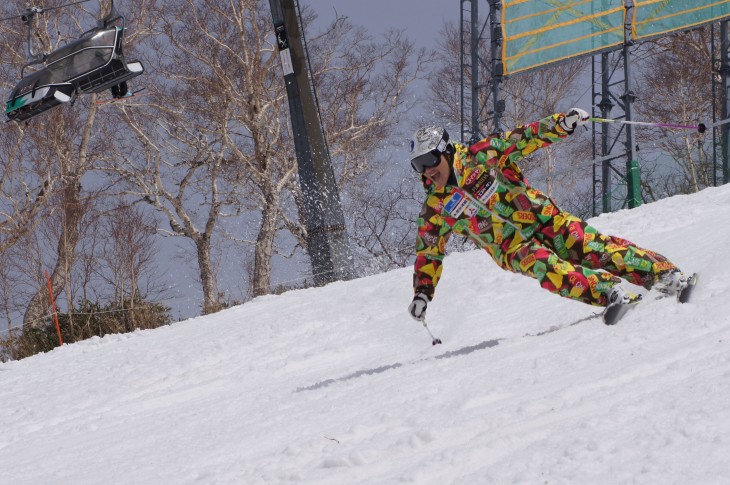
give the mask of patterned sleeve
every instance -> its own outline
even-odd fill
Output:
[[[559,120],[564,117],[564,113],[557,113],[535,122],[520,126],[505,134],[505,139],[510,143],[514,143],[521,158],[528,155],[538,149],[551,144],[562,138],[565,138],[569,133],[562,129],[558,123]]]
[[[517,172],[518,178],[522,178],[519,169],[514,163],[540,148],[548,146],[565,137],[569,134],[559,126],[558,122],[565,114],[557,113],[535,122],[520,126],[511,131],[506,132],[503,137],[499,138],[484,139],[472,145],[469,149],[479,162],[484,163],[488,166],[497,166],[502,170],[512,170]]]
[[[414,294],[423,293],[432,299],[442,271],[442,264],[445,253],[445,248],[452,228],[444,223],[442,216],[437,210],[441,203],[440,198],[434,195],[429,195],[422,208],[418,221],[418,232],[416,244],[416,260],[414,266]]]

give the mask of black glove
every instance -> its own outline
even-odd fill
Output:
[[[430,301],[429,297],[423,293],[418,293],[413,299],[411,303],[408,308],[408,310],[411,316],[418,321],[424,321],[426,312],[427,305]]]
[[[576,127],[581,126],[587,123],[590,117],[587,112],[579,108],[571,108],[558,122],[559,126],[566,132],[571,133],[575,130]]]

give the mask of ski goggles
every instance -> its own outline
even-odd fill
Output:
[[[419,173],[424,173],[427,168],[435,167],[440,163],[441,159],[441,152],[437,150],[432,150],[413,159],[411,161],[412,168]]]

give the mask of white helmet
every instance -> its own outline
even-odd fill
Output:
[[[449,133],[442,127],[433,125],[420,128],[415,132],[410,143],[410,158],[411,164],[414,170],[419,173],[423,173],[426,168],[436,166],[440,161],[441,153],[452,153],[452,147],[449,141]]]

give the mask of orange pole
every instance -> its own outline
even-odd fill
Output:
[[[53,294],[51,282],[48,271],[46,269],[46,275],[48,286],[50,296],[52,305],[53,312],[55,319],[55,323],[58,335],[59,345],[63,345],[58,317],[56,307],[54,296]]]

